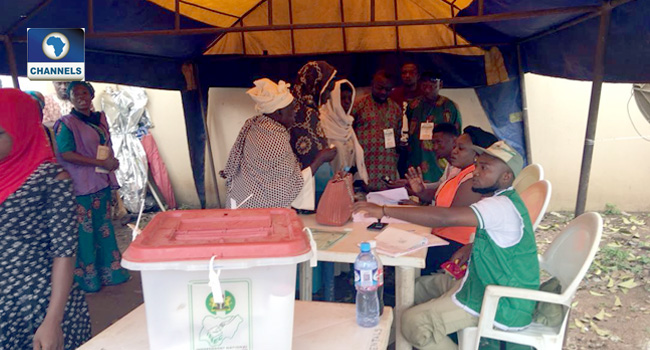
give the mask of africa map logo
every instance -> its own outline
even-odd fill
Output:
[[[43,51],[48,58],[55,60],[59,60],[65,57],[69,51],[69,41],[66,36],[62,34],[57,32],[53,32],[46,36],[44,40],[42,46]]]
[[[27,68],[28,78],[32,80],[57,80],[61,81],[84,80],[85,72],[85,32],[83,28],[52,29],[40,28],[29,28],[27,32],[27,47],[28,53],[27,58]]]

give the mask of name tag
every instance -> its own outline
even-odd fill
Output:
[[[420,124],[420,140],[432,140],[433,135],[434,123],[430,122],[424,122]]]
[[[385,129],[383,130],[384,134],[385,148],[388,149],[394,148],[396,147],[394,130],[392,128],[390,129]]]

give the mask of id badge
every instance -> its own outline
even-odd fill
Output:
[[[392,128],[390,129],[385,129],[383,130],[384,134],[385,148],[388,149],[394,148],[396,147],[394,130]]]
[[[424,122],[420,124],[420,140],[432,140],[433,136],[434,123],[430,122]]]

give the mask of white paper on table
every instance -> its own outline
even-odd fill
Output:
[[[371,203],[379,205],[397,205],[400,201],[409,199],[408,193],[405,188],[401,187],[402,188],[398,188],[382,191],[367,193],[366,200]]]
[[[394,257],[402,256],[427,247],[445,245],[449,244],[447,241],[434,235],[423,236],[412,232],[392,227],[387,228],[375,237],[377,244],[377,252]]]

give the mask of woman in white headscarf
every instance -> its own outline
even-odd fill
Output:
[[[314,210],[314,183],[312,174],[324,163],[333,159],[336,154],[336,149],[326,149],[318,153],[311,164],[302,171],[290,144],[290,135],[287,128],[295,123],[295,100],[289,90],[289,85],[282,81],[277,84],[266,78],[254,81],[255,87],[246,92],[255,102],[258,115],[246,121],[239,134],[230,152],[226,166],[220,175],[227,180],[227,208],[255,208],[292,207],[310,210]]]
[[[334,145],[337,150],[337,155],[331,163],[332,168],[336,172],[346,170],[356,166],[358,177],[367,184],[368,180],[368,175],[364,161],[364,152],[358,141],[352,126],[355,117],[350,115],[355,97],[355,89],[351,82],[345,79],[336,81],[329,101],[321,107],[320,116],[321,124],[328,139],[329,143]]]

